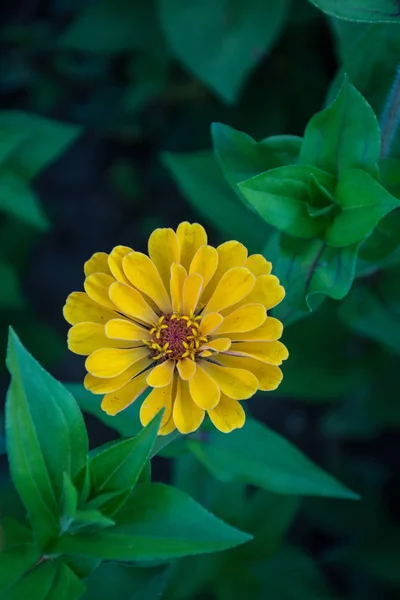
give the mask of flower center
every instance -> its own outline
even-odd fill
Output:
[[[152,354],[153,360],[164,360],[168,358],[174,360],[179,360],[185,358],[189,358],[194,360],[202,343],[207,342],[207,337],[202,335],[200,329],[198,321],[201,317],[189,316],[181,316],[174,314],[163,314],[153,326],[149,333],[153,336],[148,344],[149,344]]]

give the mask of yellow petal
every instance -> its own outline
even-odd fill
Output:
[[[90,322],[80,322],[69,329],[67,342],[69,350],[77,354],[87,356],[91,354],[95,351],[101,348],[122,348],[131,347],[131,344],[125,344],[118,341],[108,339],[105,333],[105,328],[102,324]]]
[[[185,358],[177,361],[177,367],[179,375],[183,380],[187,380],[191,379],[194,375],[196,370],[196,362],[189,358]]]
[[[105,378],[118,376],[136,362],[149,354],[149,350],[148,347],[138,347],[140,348],[124,349],[108,349],[106,348],[97,350],[90,355],[87,359],[85,365],[88,372],[97,377],[101,377]]]
[[[267,317],[265,307],[261,304],[245,304],[245,305],[235,310],[225,317],[222,323],[213,333],[213,335],[229,334],[237,332],[246,332],[254,329],[263,324]]]
[[[113,319],[108,321],[105,327],[105,333],[108,338],[115,340],[121,340],[136,341],[149,340],[151,337],[148,330],[141,326],[125,319]]]
[[[103,252],[98,252],[93,254],[89,260],[85,262],[84,267],[84,272],[86,277],[94,273],[105,273],[111,275],[111,273],[108,264],[108,255]]]
[[[207,244],[207,235],[203,227],[197,223],[191,224],[187,222],[183,222],[179,224],[176,232],[180,251],[180,262],[185,268],[188,271],[192,260],[199,247]]]
[[[219,327],[223,321],[223,316],[218,313],[210,313],[202,318],[200,325],[200,330],[202,335],[207,336]]]
[[[240,301],[248,295],[254,286],[255,278],[253,274],[247,269],[243,267],[234,267],[225,273],[220,280],[213,294],[205,308],[204,315],[213,312],[217,312]]]
[[[128,280],[124,272],[123,267],[123,258],[128,254],[133,251],[130,247],[120,245],[115,247],[114,247],[109,256],[108,261],[109,266],[112,274],[115,278],[118,281],[125,284],[130,285]]]
[[[208,414],[212,422],[217,429],[224,433],[228,433],[235,429],[243,427],[246,417],[245,412],[238,401],[223,394],[221,394],[220,402],[216,407],[208,412]]]
[[[188,383],[185,381],[178,380],[176,395],[173,408],[173,420],[180,433],[187,434],[196,431],[202,423],[205,415],[205,411],[197,406],[191,396]]]
[[[281,365],[283,361],[287,359],[289,354],[287,349],[280,341],[274,341],[270,342],[235,342],[228,353],[238,355],[249,356],[266,363],[274,365]]]
[[[140,293],[131,287],[123,284],[119,282],[115,282],[109,289],[109,296],[116,308],[123,313],[141,321],[145,323],[152,324],[158,320],[158,315],[153,311]]]
[[[152,387],[157,388],[161,388],[169,385],[172,380],[174,371],[175,363],[173,360],[167,360],[155,366],[150,372],[147,378],[147,384]]]
[[[259,389],[262,391],[269,391],[277,389],[282,380],[283,376],[281,369],[277,366],[268,364],[252,358],[240,356],[225,355],[220,354],[217,358],[218,362],[224,366],[236,368],[243,368],[249,371],[255,375],[259,382]]]
[[[181,265],[177,263],[171,264],[170,291],[172,303],[172,307],[174,312],[181,314],[182,309],[183,295],[183,285],[187,275],[185,268]]]
[[[72,325],[82,322],[92,322],[105,324],[107,321],[116,317],[116,313],[104,308],[95,302],[84,292],[72,292],[68,297],[65,305],[63,308],[63,314],[66,321]]]
[[[189,273],[197,273],[203,277],[203,290],[205,288],[215,273],[218,265],[218,252],[213,246],[202,246],[197,251],[191,263]]]
[[[224,273],[234,267],[244,266],[247,256],[247,249],[239,242],[233,240],[224,243],[217,247],[218,257],[218,265],[214,275],[208,286],[203,292],[201,299],[202,304],[206,304],[210,298]]]
[[[273,341],[277,340],[281,337],[283,330],[283,325],[279,320],[268,316],[264,323],[251,331],[240,333],[234,333],[230,334],[231,341]]]
[[[203,344],[201,348],[215,350],[213,351],[220,352],[224,352],[228,350],[230,348],[231,344],[231,340],[228,338],[218,338]]]
[[[238,306],[250,303],[261,303],[268,310],[280,303],[285,296],[285,290],[280,284],[279,279],[273,275],[261,275],[256,278],[255,284],[253,289],[247,297],[238,304]],[[237,309],[237,306],[233,307]]]
[[[161,388],[157,388],[153,389],[143,402],[140,409],[140,420],[143,426],[146,426],[160,410],[164,409],[163,417],[161,423],[161,427],[170,421],[172,413],[172,395],[173,383],[172,380],[168,385]]]
[[[182,314],[189,316],[194,312],[198,302],[201,293],[203,282],[201,275],[194,273],[187,276],[184,282],[183,287],[183,295]]]
[[[176,429],[173,419],[171,414],[170,420],[163,426],[159,428],[158,435],[160,436],[164,436],[169,434]]]
[[[207,410],[214,408],[218,403],[220,396],[220,389],[213,379],[208,375],[202,367],[198,363],[194,376],[189,381],[189,387],[192,398],[197,405],[201,408]]]
[[[256,276],[262,275],[266,274],[267,275],[271,273],[272,267],[272,263],[266,260],[265,257],[260,254],[255,254],[248,257],[246,261],[244,266],[245,266]]]
[[[132,252],[123,258],[123,267],[125,273],[132,285],[140,291],[150,297],[161,310],[165,313],[171,312],[172,308],[170,299],[162,281],[159,273],[156,267],[150,258],[145,254],[138,252]]]
[[[85,388],[95,394],[104,394],[119,390],[137,375],[155,362],[149,357],[144,357],[135,363],[120,375],[110,378],[101,378],[93,376],[89,373],[85,376],[84,383]]]
[[[147,374],[145,371],[136,377],[124,387],[117,391],[106,394],[103,399],[101,405],[102,410],[113,417],[119,412],[125,409],[137,399],[147,388],[146,380]]]
[[[115,282],[115,278],[104,273],[95,273],[90,275],[85,279],[84,288],[89,297],[100,305],[111,310],[115,310],[115,306],[110,299],[108,294],[110,286]]]
[[[169,228],[160,228],[153,231],[148,241],[148,252],[151,259],[157,268],[166,289],[169,289],[171,271],[171,265],[174,263],[179,263],[179,256],[180,256],[177,236],[173,230]]]
[[[223,393],[234,399],[240,400],[249,398],[254,395],[258,388],[258,379],[250,372],[241,368],[235,368],[225,367],[211,363],[206,363],[203,368],[207,373],[217,384]]]

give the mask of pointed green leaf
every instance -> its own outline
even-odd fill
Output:
[[[187,442],[188,447],[209,471],[216,477],[222,481],[239,482],[257,486],[278,494],[307,495],[353,499],[358,499],[357,495],[311,461],[289,442],[280,435],[253,419],[248,418],[244,428],[226,435],[213,431],[205,441],[191,440]]]
[[[115,517],[116,526],[95,534],[66,536],[57,539],[52,549],[56,553],[74,554],[107,560],[120,560],[129,561],[167,559],[194,554],[218,551],[236,546],[249,540],[250,536],[231,527],[219,520],[184,493],[162,484],[137,485],[128,501]]]
[[[59,560],[56,564],[56,572],[50,589],[44,600],[77,600],[82,597],[85,590],[85,586],[75,574],[63,561]]]
[[[325,216],[312,218],[309,213],[307,207],[310,197],[310,181],[312,176],[316,177],[321,184],[329,190],[333,188],[335,184],[334,177],[316,168],[302,165],[293,165],[272,169],[253,178],[239,184],[239,188],[248,202],[253,206],[265,221],[281,231],[296,237],[308,238],[317,236],[323,232],[328,222]]]
[[[6,405],[6,418],[7,448],[12,479],[24,503],[40,545],[45,546],[50,539],[57,535],[59,519],[63,496],[63,473],[67,473],[71,479],[85,466],[88,447],[88,441],[84,422],[80,411],[72,396],[36,362],[23,346],[14,332],[10,329],[7,363],[12,379]]]
[[[140,568],[133,566],[108,563],[103,563],[90,577],[86,582],[87,590],[83,600],[108,600],[112,597],[116,600],[159,600],[162,596],[169,574],[169,568],[164,566],[160,567],[152,567]]]
[[[171,48],[179,60],[195,75],[228,102],[235,102],[246,77],[276,40],[283,26],[289,5],[288,0],[282,0],[278,3],[267,3],[262,0],[230,0],[227,4],[226,0],[192,0],[190,5],[184,0],[161,0],[160,5],[161,22],[167,39]]]
[[[0,210],[27,223],[32,226],[40,230],[46,230],[49,226],[49,222],[33,190],[28,186],[24,180],[9,168],[0,168]]]
[[[78,533],[83,533],[96,532],[96,531],[111,527],[115,524],[114,521],[108,518],[99,511],[91,509],[85,509],[83,510],[77,510],[71,518],[63,518],[61,521],[60,535],[68,533],[69,534],[74,535]]]
[[[347,80],[342,87],[337,98],[329,107],[313,116],[307,126],[300,156],[300,163],[315,166],[337,177],[346,169],[361,169],[367,172],[373,177],[377,177],[380,154],[380,131],[378,122],[372,109],[368,103],[363,97]]]
[[[398,0],[364,0],[360,2],[357,0],[309,0],[316,6],[328,14],[335,17],[352,21],[377,22],[384,22],[393,23],[400,22],[400,6]]]
[[[252,178],[268,170],[289,164],[297,164],[302,142],[301,137],[291,136],[273,136],[257,142],[247,134],[220,123],[213,123],[211,129],[214,150],[223,171],[228,181],[236,192],[238,183]]]
[[[47,600],[49,594],[56,574],[56,568],[50,561],[44,561],[29,572],[11,587],[7,590],[3,592],[1,596],[2,600],[20,600],[24,598],[31,598],[35,600]]]
[[[364,239],[375,227],[380,220],[391,211],[400,207],[400,201],[386,191],[382,186],[366,173],[360,170],[355,169],[343,172],[339,181],[336,192],[336,199],[341,209],[325,233],[325,240],[329,245],[339,247],[348,246]]]
[[[99,494],[110,492],[126,492],[123,496],[116,501],[106,502],[102,508],[102,513],[110,516],[119,510],[136,484],[143,469],[150,457],[159,429],[162,417],[162,413],[155,416],[153,420],[134,438],[123,439],[96,450],[95,454],[91,459],[89,465],[91,476],[91,496],[95,498]]]
[[[259,252],[266,242],[270,229],[251,209],[246,207],[235,192],[231,189],[211,151],[202,151],[186,154],[178,154],[164,153],[162,157],[165,165],[187,199],[199,213],[205,219],[227,235],[231,236],[246,245],[250,252]]]

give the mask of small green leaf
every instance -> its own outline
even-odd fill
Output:
[[[316,168],[301,165],[294,165],[272,169],[253,178],[239,184],[239,188],[246,199],[257,211],[266,222],[281,231],[296,237],[306,238],[317,236],[323,232],[327,225],[325,216],[312,218],[309,213],[307,207],[310,197],[310,180],[312,175],[316,177],[321,184],[328,189],[334,187],[334,178],[328,174]]]
[[[34,191],[25,183],[23,179],[17,176],[12,170],[3,168],[0,171],[0,210],[27,223],[28,224],[40,230],[46,230],[49,226],[49,222],[39,203]]]
[[[189,6],[185,0],[160,0],[161,22],[167,39],[174,53],[190,71],[228,102],[235,102],[245,79],[271,47],[280,33],[286,17],[289,4],[287,0],[282,0],[278,3],[267,3],[262,0],[228,0],[192,0]]]
[[[159,600],[163,593],[169,573],[169,568],[164,566],[160,567],[154,567],[140,568],[128,565],[121,565],[109,563],[104,563],[86,580],[87,590],[82,600],[110,600],[111,597],[117,600]]]
[[[117,441],[96,450],[96,454],[91,458],[89,465],[91,476],[91,497],[110,492],[124,492],[124,496],[115,501],[115,499],[101,507],[102,513],[110,516],[119,510],[136,484],[143,469],[149,459],[159,430],[162,414],[158,414],[136,437]]]
[[[64,472],[68,474],[72,480],[77,473],[85,467],[88,448],[87,434],[81,413],[72,396],[36,362],[23,346],[11,328],[7,358],[7,365],[12,377],[11,384],[6,404],[6,420],[7,448],[12,478],[28,512],[34,530],[42,549],[58,533],[59,519],[63,498],[63,486]]]
[[[289,164],[297,164],[302,142],[301,137],[291,136],[273,136],[257,142],[247,134],[220,123],[213,123],[211,128],[214,151],[220,163],[222,169],[230,185],[237,191],[237,184],[254,177],[268,170]]]
[[[85,586],[70,568],[63,561],[59,560],[56,564],[56,572],[50,589],[44,600],[77,600],[82,597],[85,590]]]
[[[63,518],[61,521],[60,535],[65,534],[69,534],[74,535],[78,533],[83,533],[96,532],[103,529],[111,527],[115,524],[115,522],[103,515],[100,511],[91,509],[77,510],[71,518]]]
[[[162,484],[137,485],[128,501],[115,517],[116,526],[94,534],[67,536],[60,537],[52,547],[55,553],[74,554],[107,560],[120,560],[127,561],[168,559],[193,554],[218,551],[236,546],[249,540],[250,536],[231,527],[219,520],[184,493]]]
[[[336,198],[341,210],[335,217],[325,234],[325,240],[329,245],[339,247],[348,246],[364,239],[375,227],[380,220],[391,211],[400,207],[400,201],[386,191],[382,186],[366,173],[360,170],[353,169],[344,172],[339,181],[336,192]]]
[[[187,154],[178,154],[164,153],[162,157],[165,165],[187,199],[200,214],[205,219],[213,224],[220,230],[245,244],[250,252],[259,252],[263,248],[270,233],[270,228],[262,220],[243,204],[237,194],[231,189],[211,151],[201,151]]]
[[[371,22],[382,22],[393,23],[400,22],[400,8],[398,0],[363,0],[361,3],[357,0],[309,0],[316,6],[331,16],[352,21]]]
[[[347,80],[342,87],[336,100],[326,109],[313,116],[307,125],[300,157],[300,164],[313,165],[337,177],[346,169],[361,169],[367,172],[373,177],[378,177],[378,163],[380,156],[380,131],[378,122],[372,109],[368,103],[363,97]]]
[[[191,440],[187,442],[188,447],[212,474],[223,482],[240,482],[257,486],[278,494],[307,495],[353,499],[359,499],[358,495],[340,483],[310,460],[280,435],[253,419],[248,418],[244,428],[226,435],[213,431],[205,441]]]
[[[286,290],[286,296],[284,302],[275,310],[275,314],[287,324],[307,314],[307,312],[314,309],[317,302],[322,300],[321,295],[328,296],[336,300],[342,299],[348,293],[354,279],[356,262],[359,244],[355,244],[342,248],[336,248],[330,247],[320,240],[304,240],[282,235],[280,242],[280,256],[275,270]]]

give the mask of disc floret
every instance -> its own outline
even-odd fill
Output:
[[[177,360],[181,360],[185,358],[189,358],[194,361],[201,346],[208,341],[208,338],[202,334],[199,322],[202,318],[193,314],[182,316],[176,313],[162,315],[150,330],[151,340],[147,342],[152,352],[152,359],[161,361],[166,359]]]

